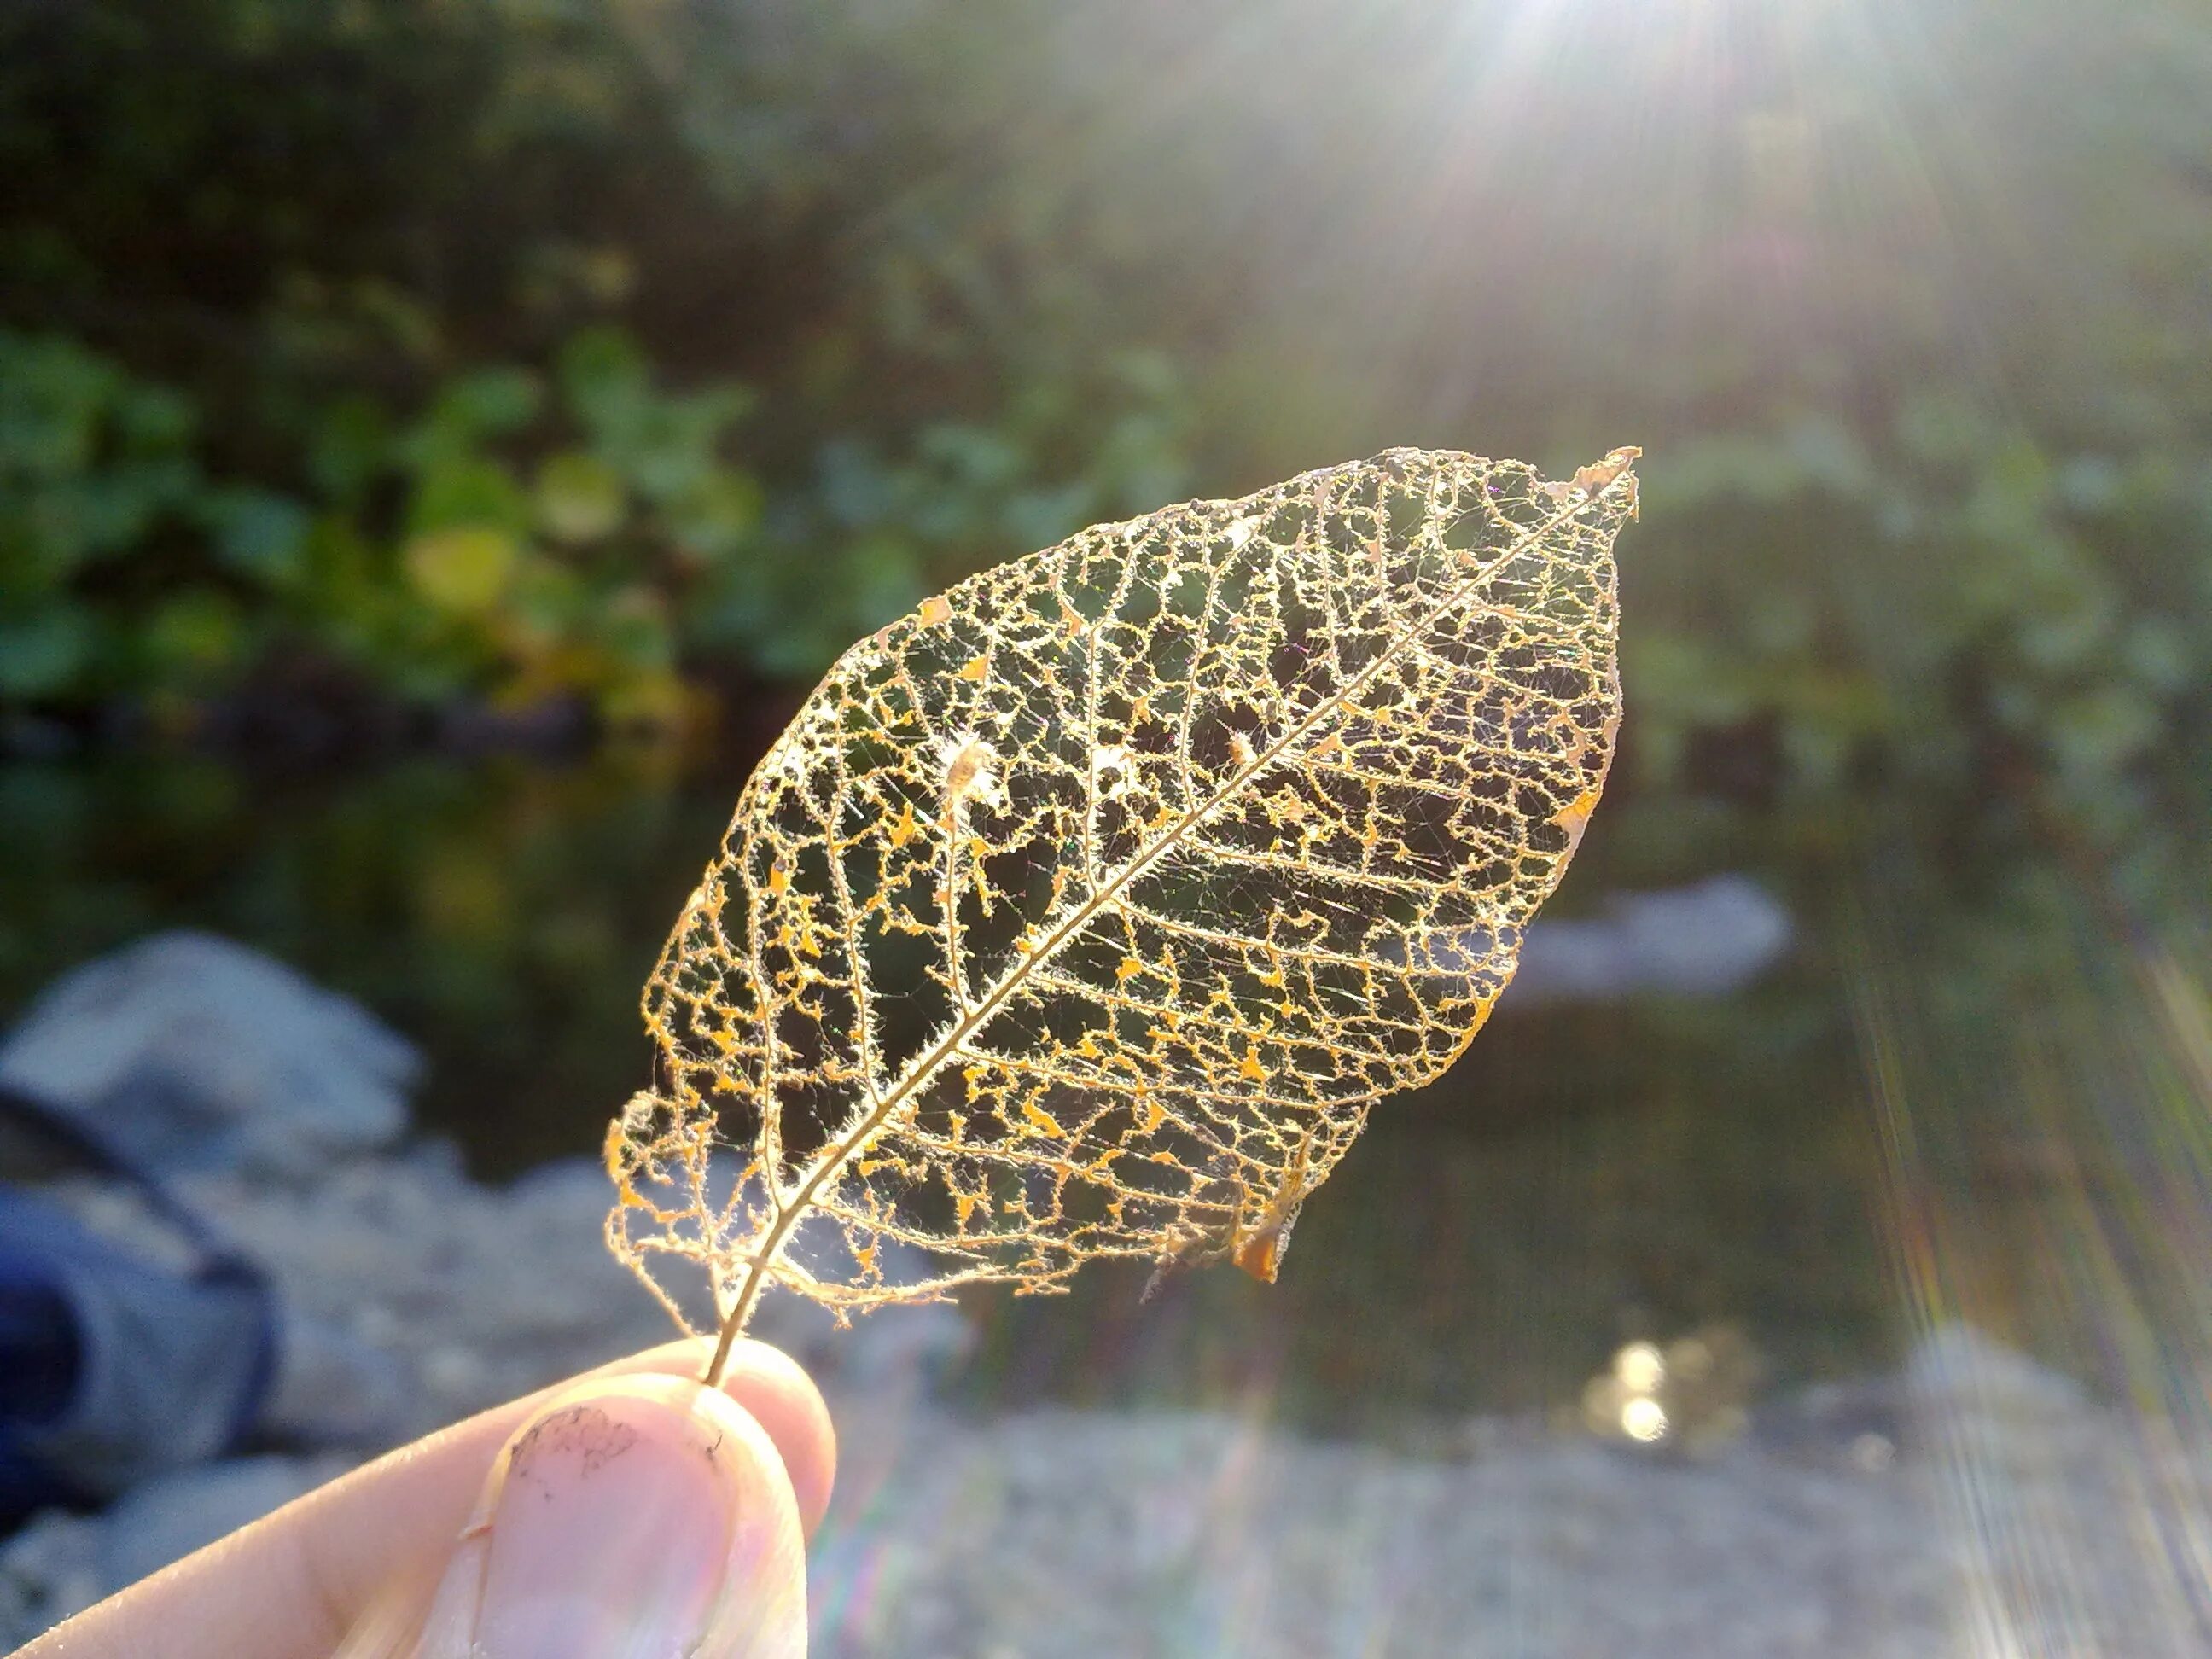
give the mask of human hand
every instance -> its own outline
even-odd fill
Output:
[[[707,1348],[686,1340],[649,1351],[473,1418],[365,1466],[109,1598],[20,1650],[15,1659],[715,1659],[803,1654],[805,1647],[805,1539],[820,1521],[835,1474],[835,1440],[825,1404],[798,1364],[764,1344],[739,1342],[717,1391],[698,1386]]]

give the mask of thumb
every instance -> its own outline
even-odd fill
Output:
[[[635,1374],[593,1377],[550,1399],[507,1440],[451,1554],[414,1651],[419,1659],[725,1659],[804,1654],[806,1646],[804,1535],[790,1478],[774,1443],[755,1419],[726,1394],[677,1376]]]

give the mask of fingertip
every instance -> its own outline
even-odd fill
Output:
[[[836,1433],[826,1402],[811,1376],[792,1357],[769,1344],[745,1339],[732,1350],[721,1389],[758,1421],[785,1460],[803,1526],[810,1538],[821,1522],[832,1494],[837,1462]]]
[[[802,1659],[806,1647],[807,1616],[805,1538],[812,1525],[796,1502],[797,1490],[790,1478],[792,1458],[782,1443],[738,1398],[726,1392],[701,1394],[694,1415],[718,1432],[713,1453],[723,1461],[733,1496],[728,1565],[719,1601],[695,1650],[699,1659]]]
[[[784,1451],[740,1401],[690,1376],[649,1370],[592,1376],[548,1400],[509,1437],[457,1546],[424,1626],[417,1659],[580,1659],[614,1653],[689,1653],[712,1659],[803,1651],[805,1620],[804,1540]]]
[[[760,1424],[783,1459],[805,1530],[810,1538],[820,1523],[831,1497],[836,1467],[836,1442],[833,1420],[817,1385],[796,1360],[772,1345],[743,1338],[731,1349],[720,1389]],[[673,1342],[608,1368],[615,1373],[647,1370],[696,1378],[702,1375],[714,1344],[709,1337]]]

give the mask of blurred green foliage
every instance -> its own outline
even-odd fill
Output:
[[[519,703],[566,689],[588,691],[615,717],[668,718],[678,703],[677,596],[716,591],[760,520],[759,485],[720,454],[749,399],[734,386],[668,397],[627,337],[602,328],[577,333],[561,350],[552,383],[514,367],[484,367],[453,376],[404,420],[368,395],[341,396],[315,409],[299,432],[294,487],[220,479],[203,455],[198,405],[62,337],[0,334],[0,544],[16,578],[0,605],[0,688],[30,702],[148,696],[173,709],[234,687],[272,650],[307,648],[354,666],[404,696],[433,699],[478,690]]]
[[[1865,440],[1834,419],[1808,413],[1766,433],[1716,434],[1688,441],[1654,470],[1644,495],[1650,521],[1623,578],[1637,625],[1624,634],[1625,675],[1636,695],[1638,753],[1648,776],[1664,783],[1690,772],[1701,734],[1756,732],[1779,782],[1815,797],[1877,778],[1937,793],[2021,787],[2094,843],[2116,848],[2139,839],[2176,806],[2160,792],[2191,746],[2202,748],[2212,661],[2212,465],[2187,469],[2162,451],[2055,453],[2031,433],[1937,392],[1905,400],[1887,428]]]
[[[1185,489],[1187,419],[1171,360],[1141,344],[1027,331],[984,273],[896,248],[866,263],[866,297],[820,284],[832,222],[854,195],[821,149],[840,116],[824,32],[796,13],[785,52],[768,16],[741,42],[653,4],[224,0],[29,9],[0,18],[0,171],[22,185],[1,215],[0,445],[0,702],[50,711],[125,705],[181,726],[272,663],[310,658],[404,705],[471,699],[500,709],[580,695],[610,724],[674,725],[687,714],[686,671],[805,678],[845,644],[974,565],[1029,550],[1096,518],[1152,507]],[[884,388],[885,351],[945,369],[942,392]],[[940,325],[927,288],[962,286],[967,325]],[[768,409],[749,385],[759,373],[778,383]]]
[[[280,486],[222,480],[203,452],[199,404],[61,335],[0,334],[0,550],[12,577],[0,606],[0,695],[38,705],[140,696],[180,714],[192,700],[232,690],[275,651],[307,649],[351,667],[404,699],[425,702],[474,694],[512,708],[580,691],[613,724],[668,725],[684,715],[679,662],[729,654],[768,677],[805,677],[857,635],[915,603],[975,548],[1048,544],[1139,489],[1173,486],[1165,449],[1173,379],[1160,363],[1130,354],[1110,367],[1129,403],[1089,477],[1054,483],[1038,477],[1024,438],[1058,413],[1024,405],[997,427],[933,422],[900,459],[847,437],[823,442],[814,476],[766,522],[757,476],[732,458],[753,396],[732,381],[669,394],[629,333],[601,325],[562,341],[549,376],[505,364],[447,376],[404,418],[367,394],[343,393],[304,411]]]
[[[2140,840],[2165,814],[2148,761],[2212,726],[2212,23],[2184,0],[2147,0],[2112,18],[2053,0],[1832,0],[1653,8],[1072,3],[1042,9],[1009,0],[111,0],[11,9],[0,26],[0,700],[49,714],[134,705],[179,723],[304,653],[408,705],[586,697],[609,722],[672,723],[732,678],[804,681],[843,644],[960,574],[1099,520],[1409,441],[1531,455],[1560,469],[1625,441],[1645,447],[1647,520],[1628,552],[1630,744],[1647,782],[1837,798],[1875,775],[1963,794],[2019,781],[2100,843]]]

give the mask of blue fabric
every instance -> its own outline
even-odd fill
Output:
[[[47,1424],[61,1415],[80,1368],[80,1346],[66,1301],[40,1273],[24,1273],[25,1263],[11,1252],[0,1249],[0,1423]],[[0,1212],[8,1208],[8,1194],[0,1188]]]
[[[13,1426],[52,1423],[65,1408],[78,1368],[79,1348],[66,1300],[13,1252],[0,1246],[0,1530],[7,1528],[33,1510],[79,1497],[40,1461],[14,1443]],[[0,1211],[8,1207],[8,1189],[0,1187]]]
[[[147,1261],[93,1232],[69,1211],[26,1188],[0,1182],[0,1527],[42,1505],[93,1502],[153,1473],[233,1449],[250,1428],[269,1389],[276,1356],[275,1306],[266,1279],[162,1186],[76,1124],[12,1091],[0,1091],[0,1117],[46,1154],[42,1162],[126,1183],[200,1262],[188,1272]]]

